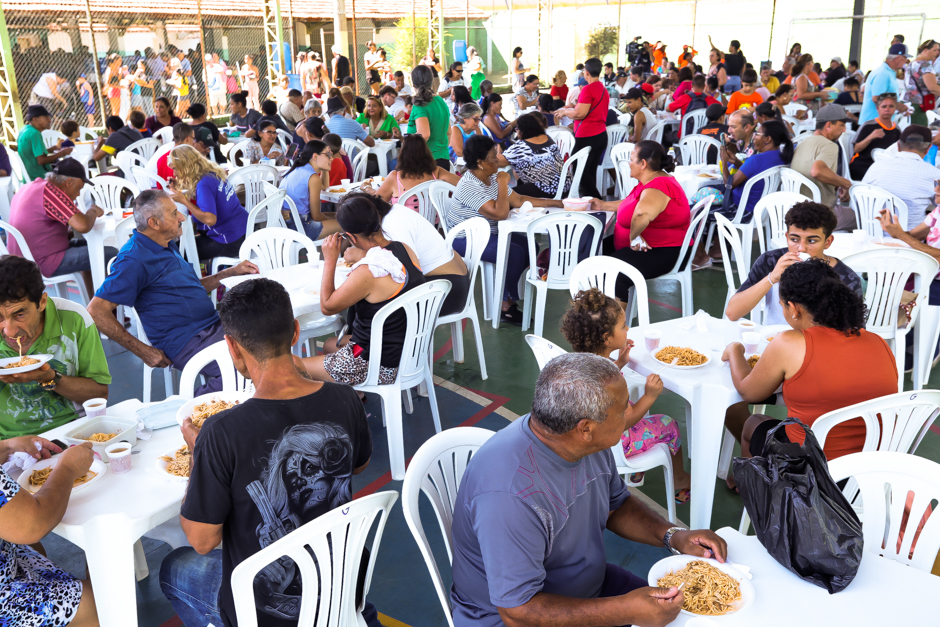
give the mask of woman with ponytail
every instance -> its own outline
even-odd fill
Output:
[[[790,265],[782,274],[779,285],[780,303],[791,329],[775,336],[752,369],[748,364],[743,345],[735,341],[725,349],[722,360],[729,362],[734,386],[746,402],[759,403],[770,396],[782,385],[782,392],[788,415],[810,427],[821,416],[833,410],[898,392],[898,374],[894,354],[882,337],[865,330],[866,308],[863,298],[844,283],[838,274],[825,260],[810,259]],[[827,437],[824,452],[829,460],[862,450],[866,429],[861,419],[844,423],[834,428]],[[745,423],[741,440],[742,454],[746,457],[761,456],[768,431],[780,422],[765,415],[752,415]],[[792,425],[774,436],[802,444],[803,431]]]
[[[314,241],[341,230],[333,212],[321,212],[320,191],[329,187],[329,177],[333,156],[332,150],[322,141],[314,140],[306,143],[300,153],[295,157],[293,166],[280,182],[279,188],[285,190],[297,209],[306,235]],[[289,215],[285,215],[289,227],[296,228]],[[289,210],[286,201],[283,210]]]
[[[591,353],[610,359],[613,351],[620,351],[614,363],[621,369],[627,365],[633,342],[627,339],[629,329],[623,305],[619,300],[607,296],[597,288],[577,292],[562,321],[561,331],[575,352]],[[627,458],[649,450],[656,444],[665,443],[669,447],[673,465],[675,494],[677,505],[689,501],[691,480],[690,474],[685,470],[681,446],[681,435],[675,421],[667,415],[649,415],[649,410],[663,390],[663,382],[657,374],[647,376],[645,393],[635,403],[631,403],[626,415],[626,430],[620,439]],[[631,482],[638,483],[642,478],[642,473],[636,473],[630,477]]]
[[[594,200],[592,210],[617,211],[613,237],[604,240],[604,253],[627,262],[641,272],[645,279],[656,278],[671,271],[680,255],[684,237],[690,223],[690,206],[681,185],[669,174],[675,167],[673,160],[660,143],[647,140],[637,143],[630,157],[630,175],[639,182],[624,201],[608,201]],[[625,302],[628,297],[628,291],[632,284],[624,275],[617,280],[616,296]]]
[[[449,107],[443,99],[432,91],[432,84],[433,78],[431,69],[424,65],[419,65],[412,70],[412,84],[414,88],[413,105],[408,124],[407,134],[419,134],[425,138],[434,158],[440,167],[449,170],[450,164],[448,146],[450,119]]]
[[[339,201],[336,217],[344,233],[329,235],[322,245],[323,267],[319,307],[324,315],[333,315],[353,307],[354,315],[350,334],[337,340],[331,339],[324,346],[325,356],[310,357],[302,360],[307,373],[316,380],[358,385],[366,380],[370,358],[380,359],[379,384],[391,384],[395,380],[407,330],[407,317],[401,309],[388,317],[384,326],[381,354],[369,354],[373,317],[388,303],[425,282],[416,254],[405,244],[388,240],[383,233],[382,218],[369,195],[357,194]],[[336,288],[334,280],[342,238],[365,253],[354,265],[351,272],[342,285]]]

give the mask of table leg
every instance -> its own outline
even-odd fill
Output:
[[[88,568],[94,591],[100,627],[136,627],[138,623],[137,616],[134,553],[135,538],[131,538],[119,524],[111,525],[96,525],[97,530],[89,530],[84,545]]]
[[[105,278],[104,255],[104,234],[103,225],[96,225],[92,230],[85,234],[89,256],[93,287],[96,290],[101,286]]]
[[[692,440],[689,453],[691,460],[691,489],[692,495],[689,525],[693,529],[703,529],[710,528],[714,498],[715,487],[724,423],[725,409],[731,404],[732,400],[728,391],[718,386],[700,386],[691,401],[692,421],[695,426],[695,436]]]
[[[508,255],[509,239],[512,231],[502,228],[502,222],[500,222],[498,230],[498,239],[494,277],[494,281],[492,299],[492,325],[494,329],[498,329],[501,317],[503,295],[506,278],[505,275]]]

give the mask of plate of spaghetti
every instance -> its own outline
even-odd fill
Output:
[[[708,356],[689,347],[665,346],[654,353],[653,355],[657,360],[669,365],[674,359],[678,358],[677,363],[672,367],[685,369],[698,368],[706,365],[711,361]]]
[[[647,580],[651,586],[667,588],[685,583],[682,590],[684,594],[684,603],[681,611],[690,615],[719,616],[741,611],[754,599],[755,589],[745,574],[731,565],[719,563],[717,560],[687,555],[679,555],[666,558],[651,566]]]
[[[235,406],[251,398],[253,394],[242,392],[214,392],[197,397],[184,404],[177,412],[177,422],[181,425],[187,417],[191,417],[195,427],[201,427],[206,419],[215,414]]]
[[[21,487],[32,493],[38,492],[48,479],[59,460],[58,456],[39,461],[34,465],[21,473],[17,481]],[[96,457],[87,473],[75,480],[71,491],[76,492],[99,480],[107,471],[107,465]]]
[[[25,355],[16,357],[0,359],[0,376],[23,373],[38,369],[54,357],[50,354],[37,354],[35,355]]]
[[[183,444],[180,448],[171,450],[156,460],[157,469],[164,473],[174,480],[187,481],[189,477],[191,454],[187,445]]]

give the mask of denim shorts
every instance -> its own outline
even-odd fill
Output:
[[[71,240],[58,267],[52,276],[60,276],[77,272],[90,271],[90,259],[86,240]],[[108,262],[117,255],[117,249],[110,247],[104,247],[104,255],[105,267],[107,267]]]
[[[307,237],[314,241],[317,241],[323,229],[323,223],[315,221],[306,216],[300,218],[303,230]],[[287,228],[297,230],[293,219],[288,219],[286,223]]]

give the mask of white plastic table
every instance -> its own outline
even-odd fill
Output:
[[[375,139],[375,146],[369,150],[376,155],[379,170],[379,174],[384,177],[388,175],[388,161],[397,157],[398,153],[397,142],[394,140]]]
[[[502,309],[503,294],[505,283],[506,267],[508,260],[510,234],[518,232],[526,234],[529,222],[547,212],[570,212],[563,208],[534,208],[538,210],[527,213],[521,213],[517,210],[512,210],[509,218],[498,221],[498,239],[493,294],[484,296],[492,299],[494,313],[492,323],[494,329],[499,327],[501,317],[498,312]],[[608,234],[613,227],[616,212],[605,212],[607,216],[604,235]]]
[[[707,331],[700,333],[695,325],[693,316],[630,328],[628,335],[635,343],[627,368],[643,376],[658,372],[664,383],[665,388],[686,400],[687,448],[691,462],[691,511],[689,523],[692,529],[710,528],[716,480],[723,434],[726,407],[743,400],[734,387],[729,367],[721,362],[721,354],[728,343],[741,341],[740,329],[735,322],[705,316]],[[654,329],[662,333],[660,347],[671,346],[690,347],[708,356],[711,362],[694,369],[666,368],[645,349],[644,331]]]
[[[701,188],[709,186],[714,186],[721,183],[721,179],[720,174],[716,174],[717,170],[717,166],[713,165],[696,165],[694,166],[677,166],[673,175],[677,182],[679,182],[690,202],[695,193]],[[710,176],[699,176],[702,174],[707,174]]]
[[[728,542],[728,555],[731,561],[750,567],[755,594],[752,604],[739,612],[714,618],[702,624],[717,627],[753,626],[770,627],[831,627],[835,625],[884,626],[932,626],[940,624],[932,600],[940,596],[940,578],[871,553],[865,552],[856,577],[845,590],[831,595],[824,589],[804,581],[776,562],[754,536],[744,536],[729,527],[716,532]],[[681,613],[678,619],[670,623],[668,627],[682,627],[693,618]]]
[[[856,241],[854,233],[833,233],[833,244],[826,250],[826,254],[837,258],[842,259],[850,254],[869,250],[882,249],[889,249],[892,247],[910,248],[908,244],[900,240],[889,237],[877,238],[866,237],[864,242]]]
[[[94,589],[99,620],[102,627],[137,627],[137,615],[134,554],[134,543],[148,531],[179,514],[186,484],[158,474],[155,461],[167,452],[183,445],[184,441],[178,428],[170,427],[152,432],[150,440],[139,440],[134,449],[142,451],[132,456],[132,470],[128,473],[116,475],[109,471],[93,485],[72,495],[65,515],[53,532],[79,546],[85,551],[88,569]],[[136,411],[145,405],[135,398],[108,408],[107,415],[136,420]],[[42,434],[47,439],[58,438],[89,419],[81,419]]]
[[[255,275],[244,275],[222,279],[221,283],[227,288],[231,288],[246,281],[261,278],[266,278],[276,281],[285,287],[290,297],[294,316],[298,317],[307,314],[320,312],[320,291],[322,275],[322,265],[318,263],[304,263],[259,273]],[[335,279],[335,285],[339,286],[349,274],[350,270],[340,261],[336,270]]]

